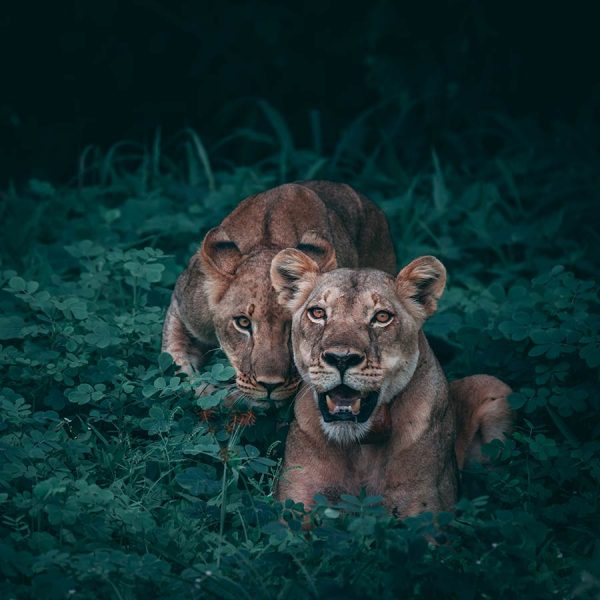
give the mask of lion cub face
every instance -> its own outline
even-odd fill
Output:
[[[322,273],[312,259],[298,251],[289,249],[280,252],[272,262],[271,276],[280,301],[293,311],[292,342],[295,363],[301,376],[314,390],[324,432],[330,439],[342,443],[357,441],[364,437],[370,429],[375,409],[401,392],[413,376],[419,359],[418,336],[424,320],[435,311],[437,301],[443,291],[446,277],[443,265],[434,257],[422,257],[409,264],[395,278],[381,271],[341,269]]]

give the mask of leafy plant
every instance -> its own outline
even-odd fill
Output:
[[[597,597],[600,592],[598,505],[600,475],[598,381],[600,350],[596,247],[589,207],[597,177],[587,163],[569,164],[541,138],[523,144],[508,124],[494,125],[500,143],[495,153],[480,154],[485,135],[470,132],[464,145],[448,135],[461,160],[444,147],[426,164],[409,166],[388,132],[373,144],[372,113],[363,116],[346,132],[332,157],[298,147],[282,116],[264,102],[259,106],[270,125],[266,132],[244,132],[274,151],[255,166],[214,167],[200,138],[189,130],[182,138],[184,151],[174,159],[164,154],[159,136],[149,151],[116,146],[104,155],[92,149],[83,156],[77,182],[63,189],[36,179],[24,190],[8,189],[0,257],[0,363],[1,367],[0,564],[2,597],[86,598],[189,597],[247,598],[366,597]],[[423,253],[437,254],[449,267],[449,290],[427,330],[451,349],[445,367],[450,377],[488,371],[509,382],[515,391],[511,401],[518,413],[514,435],[504,444],[494,442],[485,449],[496,462],[492,470],[474,467],[464,474],[464,492],[453,513],[427,514],[401,522],[385,513],[378,498],[343,496],[337,505],[319,497],[309,517],[301,505],[273,500],[290,409],[255,415],[242,406],[224,407],[222,400],[231,392],[233,371],[218,352],[204,371],[191,379],[177,372],[169,356],[159,352],[163,316],[174,281],[205,232],[245,196],[287,180],[324,176],[347,181],[377,200],[389,217],[401,262]],[[211,393],[198,398],[193,389],[208,385]],[[301,528],[307,518],[314,524],[310,532]],[[35,207],[23,223],[23,207]]]

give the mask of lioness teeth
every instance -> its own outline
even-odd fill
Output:
[[[354,400],[351,404],[345,404],[339,405],[331,398],[329,394],[326,394],[325,397],[328,410],[330,414],[336,414],[350,412],[354,415],[359,415],[361,408],[361,402],[362,398],[358,398]]]
[[[326,398],[327,406],[329,410],[329,412],[333,414],[335,411],[336,413],[336,405],[331,399],[329,395],[326,395]]]

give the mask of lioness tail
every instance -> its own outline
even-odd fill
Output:
[[[504,440],[507,434],[511,432],[512,420],[512,412],[508,402],[508,397],[512,392],[511,388],[499,379],[488,375],[473,375],[450,383],[450,395],[456,411],[457,419],[457,428],[456,451],[458,465],[460,469],[471,461],[485,463],[488,459],[482,452],[482,446],[494,439]]]

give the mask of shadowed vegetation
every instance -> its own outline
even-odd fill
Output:
[[[598,373],[600,362],[600,326],[598,306],[598,161],[587,135],[567,129],[544,133],[531,124],[487,115],[438,136],[436,143],[415,134],[411,115],[420,103],[376,106],[346,127],[332,153],[322,152],[319,114],[313,114],[311,144],[298,145],[283,116],[263,100],[254,105],[257,127],[236,129],[209,149],[191,129],[165,141],[158,131],[150,148],[123,141],[104,153],[92,147],[82,154],[77,175],[65,187],[32,178],[23,188],[2,190],[0,252],[0,442],[3,458],[0,468],[0,596],[8,598],[252,598],[541,597],[598,597],[600,590],[598,506],[600,476]],[[444,367],[450,379],[482,371],[499,376],[516,390],[511,402],[518,411],[515,432],[506,443],[487,446],[496,468],[470,467],[456,512],[397,521],[384,513],[377,498],[345,496],[335,507],[322,498],[311,517],[316,527],[302,533],[302,506],[277,503],[272,497],[289,410],[253,416],[239,406],[225,411],[218,404],[230,388],[233,371],[219,352],[197,379],[216,386],[212,395],[195,398],[190,380],[177,374],[169,356],[159,353],[162,320],[175,279],[205,234],[245,196],[285,182],[309,177],[347,181],[376,201],[388,215],[401,264],[423,254],[436,254],[448,268],[449,287],[427,329],[449,348]],[[236,144],[237,164],[226,162],[230,143]],[[435,531],[439,544],[427,542]]]

